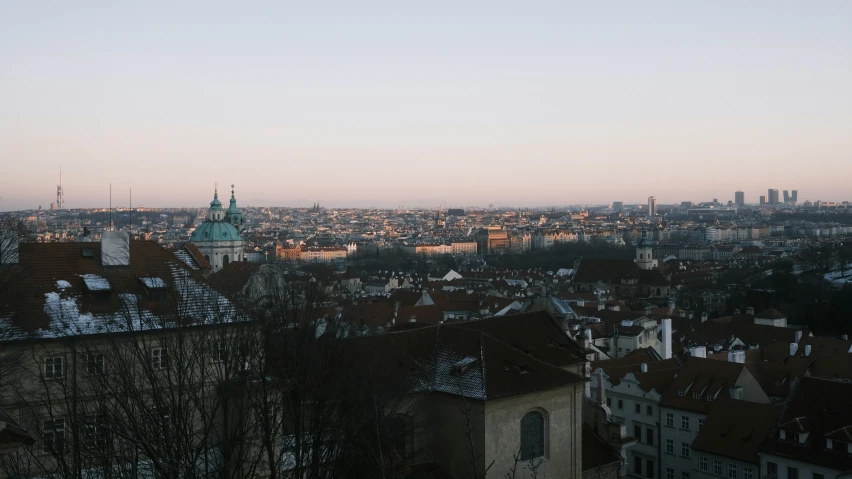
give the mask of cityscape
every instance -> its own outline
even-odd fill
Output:
[[[678,2],[591,4],[249,4],[102,4],[84,1],[72,5],[9,2],[0,13],[0,160],[0,479],[335,479],[544,479],[846,479],[852,477],[852,145],[850,4],[838,2],[689,5]]]

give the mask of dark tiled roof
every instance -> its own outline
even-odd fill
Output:
[[[735,385],[737,379],[745,368],[745,364],[712,360],[698,357],[690,357],[686,361],[673,383],[662,399],[663,406],[706,414],[711,408],[714,401],[707,401],[705,397],[709,394],[717,395],[715,400],[721,398],[730,397],[729,389]],[[693,398],[693,392],[702,392],[700,398]],[[679,395],[679,391],[685,391],[684,396]]]
[[[484,400],[495,399],[559,387],[584,383],[585,379],[577,375],[541,361],[518,350],[504,341],[482,331],[444,324],[353,339],[354,345],[361,353],[363,360],[358,363],[374,381],[381,377],[398,378],[400,374],[408,378],[407,392],[439,392]]]
[[[755,318],[764,319],[783,319],[787,317],[786,315],[777,310],[773,308],[768,309],[763,311],[755,316]]]
[[[621,279],[634,279],[638,280],[640,276],[640,268],[631,260],[583,259],[575,276],[575,282],[582,283],[589,283],[602,282],[606,284],[621,283]]]
[[[151,241],[134,241],[130,243],[130,266],[103,266],[101,260],[101,243],[91,242],[67,243],[21,243],[19,262],[10,273],[19,278],[10,290],[20,292],[10,298],[7,306],[11,324],[27,334],[42,334],[51,327],[51,308],[47,307],[49,298],[53,297],[64,315],[63,320],[68,319],[74,314],[98,316],[119,314],[125,306],[121,300],[121,295],[132,295],[138,298],[138,306],[157,315],[175,312],[176,302],[149,299],[141,278],[160,278],[170,291],[177,291],[180,297],[182,285],[177,283],[180,276],[206,288],[208,284],[199,271],[193,269],[177,258],[174,253]],[[109,294],[91,295],[85,278],[96,278],[109,284]],[[65,314],[68,301],[74,302],[74,312]]]
[[[443,313],[440,308],[435,305],[425,305],[423,306],[401,306],[398,311],[397,318],[397,325],[412,322],[429,325],[437,325],[443,320]]]
[[[209,277],[210,283],[220,291],[229,295],[236,295],[243,291],[252,275],[259,269],[259,265],[256,263],[233,261]]]
[[[692,446],[694,450],[704,452],[754,464],[759,464],[758,452],[761,444],[773,426],[775,420],[779,413],[778,407],[774,405],[753,403],[746,401],[724,398],[714,404]]]
[[[842,471],[852,470],[852,455],[845,453],[826,449],[826,437],[837,433],[839,429],[852,426],[852,410],[849,406],[852,395],[852,383],[807,377],[802,379],[796,387],[783,415],[778,422],[780,429],[782,424],[806,420],[810,431],[804,444],[788,440],[781,440],[777,430],[768,437],[761,448],[761,452],[773,454]]]
[[[454,327],[464,329],[477,330],[502,340],[523,353],[555,366],[564,367],[585,361],[585,353],[577,343],[569,338],[558,324],[544,311],[529,313],[494,317],[478,320],[454,323]]]

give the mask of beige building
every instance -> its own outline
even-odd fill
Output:
[[[310,262],[328,262],[345,259],[348,255],[348,251],[346,247],[304,247],[301,249],[300,256],[301,261]]]

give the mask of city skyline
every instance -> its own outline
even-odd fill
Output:
[[[572,4],[532,7],[472,3],[457,5],[266,6],[255,9],[226,4],[110,5],[89,2],[52,6],[24,2],[3,5],[0,17],[0,104],[0,150],[5,172],[0,178],[0,210],[46,207],[55,195],[59,164],[63,165],[67,208],[107,205],[110,182],[117,193],[134,187],[134,202],[150,206],[205,205],[215,183],[236,184],[246,204],[284,205],[316,201],[357,206],[510,204],[641,203],[652,194],[662,205],[686,200],[733,199],[734,190],[743,190],[750,204],[769,188],[799,189],[802,200],[850,200],[845,178],[852,177],[852,111],[849,16],[852,4],[841,2],[781,5],[773,2],[723,3],[709,9],[668,1],[649,6],[623,2],[618,8]]]

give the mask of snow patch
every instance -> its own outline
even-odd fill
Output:
[[[72,287],[71,283],[65,280],[58,280],[56,283],[57,287],[61,290],[63,290]]]

